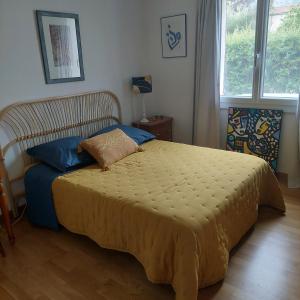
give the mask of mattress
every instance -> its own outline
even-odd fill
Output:
[[[103,172],[95,165],[58,177],[52,185],[54,204],[59,222],[70,231],[90,237],[102,247],[131,253],[141,262],[149,280],[155,283],[170,283],[175,291],[177,300],[197,300],[198,289],[217,283],[224,278],[228,266],[229,252],[257,220],[258,205],[269,205],[283,212],[286,208],[276,179],[267,163],[260,158],[243,154],[154,140],[144,145],[145,152],[136,153],[114,164],[109,171]]]

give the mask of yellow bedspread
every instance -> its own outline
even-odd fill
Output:
[[[157,283],[171,283],[175,290],[177,300],[196,300],[199,288],[211,285],[223,279],[228,266],[229,252],[257,220],[257,207],[261,204],[270,205],[282,211],[286,208],[276,179],[267,163],[261,159],[248,155],[154,140],[144,145],[146,151],[134,154],[114,164],[109,172],[103,172],[96,166],[91,166],[60,177],[53,183],[54,200],[58,219],[70,231],[88,236],[103,247],[128,252],[134,255],[142,264],[150,281]]]

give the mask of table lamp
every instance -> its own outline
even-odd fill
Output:
[[[152,78],[149,74],[148,76],[140,77],[133,77],[132,80],[132,87],[134,94],[138,95],[141,97],[143,110],[143,117],[141,121],[139,122],[143,123],[147,123],[150,121],[147,119],[146,112],[146,106],[144,96],[144,94],[151,93],[152,93]]]

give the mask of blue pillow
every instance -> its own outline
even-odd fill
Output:
[[[66,172],[71,170],[75,168],[86,166],[95,162],[93,158],[85,151],[78,153],[77,149],[80,142],[85,139],[79,137],[69,137],[60,139],[47,143],[36,146],[27,150],[27,153],[31,156],[57,169],[62,172]]]
[[[92,137],[105,133],[109,132],[115,129],[120,129],[131,138],[139,145],[156,138],[154,135],[148,132],[141,129],[124,125],[115,125],[107,127],[106,127],[95,133],[90,137]]]

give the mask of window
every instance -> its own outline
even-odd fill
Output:
[[[268,100],[284,99],[289,100],[296,99],[300,91],[300,0],[223,0],[223,15],[222,38],[221,93],[222,98],[249,99],[262,102]]]

